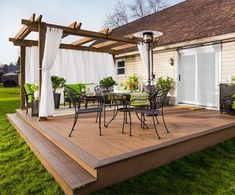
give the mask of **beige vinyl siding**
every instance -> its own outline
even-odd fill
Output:
[[[175,70],[177,62],[176,61],[178,60],[175,60],[176,52],[177,51],[171,51],[169,52],[165,52],[154,54],[154,59],[153,57],[154,63],[154,71],[156,75],[156,78],[161,77],[159,76],[165,77],[170,76],[168,77],[173,77],[175,80]],[[174,60],[174,66],[170,65],[170,58],[173,58]]]
[[[117,82],[120,83],[124,81],[130,76],[134,74],[138,76],[141,80],[147,78],[147,75],[144,67],[141,60],[140,56],[127,56],[129,57],[121,58],[121,59],[125,61],[125,75],[117,75]]]
[[[229,77],[233,75],[235,75],[235,42],[232,42],[228,43],[224,43],[222,44],[221,61],[221,82],[228,82]]]
[[[153,57],[154,65],[154,71],[156,75],[156,79],[157,78],[161,76],[165,77],[169,76],[174,78],[175,76],[176,59],[174,66],[170,65],[170,58],[171,58],[175,59],[176,53],[175,51],[171,51],[169,52],[155,53]],[[128,78],[128,76],[135,74],[136,75],[142,80],[147,80],[147,71],[142,63],[142,61],[139,55],[135,55],[137,56],[130,56],[118,59],[118,60],[122,59],[125,60],[125,76],[120,76],[118,75],[116,79],[118,83],[120,83],[124,81]]]

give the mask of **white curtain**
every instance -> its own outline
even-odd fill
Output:
[[[25,63],[25,83],[30,83],[31,85],[31,47],[26,47]]]
[[[64,77],[66,79],[66,83],[99,83],[100,80],[108,76],[112,76],[115,80],[115,68],[113,59],[112,55],[106,53],[94,52],[76,50],[72,50],[60,49],[57,55],[54,65],[51,70],[51,75],[55,75]]]
[[[53,91],[51,81],[51,76],[50,71],[53,66],[56,57],[59,50],[59,46],[61,41],[62,35],[62,30],[58,29],[51,28],[47,28],[45,45],[43,61],[42,66],[42,75],[41,94],[39,112],[39,116],[41,117],[45,117],[53,115],[54,110],[54,106]]]
[[[25,71],[25,79],[26,83],[34,84],[39,82],[39,54],[38,47],[34,46],[30,47],[26,47],[26,54]]]
[[[147,54],[146,45],[143,43],[141,42],[137,44],[138,48],[141,58],[142,61],[146,71],[148,71],[148,58]]]

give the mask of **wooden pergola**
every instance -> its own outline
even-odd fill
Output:
[[[98,32],[81,29],[82,23],[78,22],[74,22],[66,26],[48,23],[42,21],[42,15],[37,16],[34,14],[28,19],[22,19],[21,23],[23,26],[15,36],[14,38],[9,38],[9,42],[10,40],[16,46],[20,46],[20,65],[21,79],[20,84],[22,87],[25,83],[25,67],[26,47],[35,46],[39,46],[39,92],[40,88],[42,79],[42,73],[41,71],[44,51],[46,32],[47,27],[55,28],[63,30],[63,34],[62,38],[72,35],[73,36],[79,36],[78,40],[75,41],[69,44],[61,43],[60,46],[61,49],[80,50],[86,51],[101,52],[112,54],[114,56],[118,54],[124,53],[133,48],[136,47],[139,40],[132,35],[116,36],[112,34],[112,29],[106,28]],[[30,40],[25,38],[32,32],[38,32],[38,40]],[[25,100],[23,95],[21,95],[21,109],[23,109]],[[21,94],[23,92],[21,86]]]

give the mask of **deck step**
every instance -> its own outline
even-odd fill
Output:
[[[85,151],[81,148],[73,143],[68,139],[58,133],[41,122],[37,121],[37,119],[32,117],[21,110],[16,110],[16,114],[20,119],[30,126],[36,130],[59,148],[69,156],[75,161],[92,175],[96,178],[97,176],[97,170],[96,168],[99,163],[99,160]]]
[[[73,194],[76,190],[96,181],[96,178],[93,176],[82,167],[65,153],[54,144],[32,127],[25,122],[20,117],[15,114],[8,114],[8,118],[19,133],[25,140],[35,154],[48,171],[55,179],[60,185],[66,194]]]

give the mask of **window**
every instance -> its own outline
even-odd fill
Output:
[[[125,61],[124,60],[121,60],[117,61],[117,75],[125,75]]]

